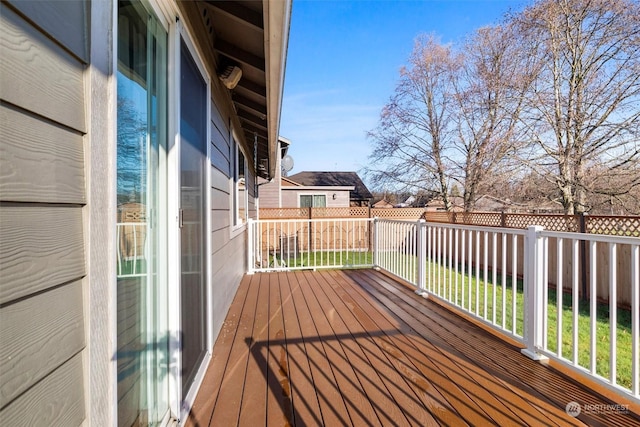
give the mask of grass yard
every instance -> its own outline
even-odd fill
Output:
[[[469,274],[461,275],[453,270],[428,263],[432,281],[436,285],[429,290],[444,298],[509,331],[513,331],[522,337],[524,328],[524,292],[522,280],[518,278],[514,293],[512,277],[506,277],[504,290],[502,284],[502,276],[498,273],[494,284],[491,269],[485,282],[482,268],[477,274],[473,271]],[[573,296],[565,291],[562,296],[562,309],[558,310],[556,289],[549,287],[548,292],[547,325],[547,350],[558,355],[558,314],[560,310],[561,322],[562,351],[559,356],[573,361]],[[631,311],[619,307],[616,312],[617,317],[616,332],[616,383],[627,388],[631,388],[632,368],[632,352]],[[610,377],[610,340],[611,330],[609,304],[598,303],[596,312],[596,373],[606,378]],[[579,301],[577,321],[578,326],[577,363],[586,369],[590,369],[591,349],[590,335],[591,321],[589,301]],[[503,317],[503,303],[506,313]],[[497,307],[494,320],[494,307]],[[515,317],[514,314],[514,296],[515,298]],[[441,284],[438,288],[438,277]],[[457,279],[457,293],[455,285]]]

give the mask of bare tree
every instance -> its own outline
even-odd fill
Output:
[[[461,68],[454,85],[455,93],[455,110],[452,116],[457,133],[457,140],[454,145],[459,154],[455,156],[458,172],[455,179],[463,187],[464,211],[473,211],[477,198],[491,187],[493,180],[508,172],[512,172],[517,166],[514,154],[519,148],[516,137],[525,92],[531,83],[531,76],[528,57],[521,43],[514,42],[517,35],[511,26],[506,24],[501,26],[480,28],[467,42],[464,51],[464,64]]]
[[[375,185],[390,185],[404,189],[418,189],[435,190],[443,199],[447,210],[451,205],[449,199],[449,175],[450,163],[447,156],[451,148],[451,89],[453,78],[460,65],[460,60],[452,52],[450,46],[442,45],[434,35],[422,35],[417,38],[409,62],[409,66],[401,69],[399,82],[388,104],[383,108],[378,126],[367,135],[373,141],[374,149],[370,156],[371,166],[365,171]]]
[[[623,198],[640,184],[640,143],[640,7],[638,2],[623,0],[542,0],[512,18],[524,39],[528,39],[529,53],[536,61],[537,79],[528,94],[526,113],[521,122],[527,126],[527,135],[522,137],[532,140],[537,148],[537,156],[528,159],[534,170],[553,183],[557,191],[557,200],[568,214],[589,211],[597,194],[606,195],[611,198]],[[625,178],[616,181],[616,176]]]

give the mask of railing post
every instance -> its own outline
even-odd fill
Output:
[[[254,238],[255,232],[254,227],[255,221],[250,217],[247,222],[247,248],[248,252],[247,257],[248,266],[247,270],[247,274],[255,274],[255,258],[254,243],[255,245]]]
[[[527,230],[525,238],[525,257],[524,261],[525,265],[524,284],[525,309],[524,318],[524,341],[527,347],[521,350],[522,353],[533,360],[545,361],[549,358],[541,354],[544,330],[543,329],[545,320],[543,317],[545,300],[544,302],[544,273],[543,268],[545,255],[543,238],[540,233],[544,230],[542,226],[530,226]]]
[[[378,250],[379,246],[378,241],[378,221],[379,221],[378,217],[373,217],[373,225],[372,230],[373,234],[372,239],[372,246],[373,268],[379,268],[378,255]]]
[[[418,289],[414,292],[427,298],[428,294],[426,288],[426,239],[427,225],[425,219],[420,219],[416,224],[417,250],[417,281]]]

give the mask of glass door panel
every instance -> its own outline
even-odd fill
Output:
[[[207,138],[207,85],[183,41],[181,45],[180,136],[180,200],[181,252],[181,320],[182,342],[182,387],[183,397],[188,392],[206,352],[206,344],[205,243],[205,221]]]
[[[158,425],[168,410],[168,386],[167,375],[169,359],[166,320],[167,314],[165,262],[166,256],[162,247],[160,230],[165,228],[158,223],[160,204],[160,191],[165,188],[165,173],[159,167],[166,146],[167,102],[167,34],[156,18],[139,2],[119,1],[118,6],[117,134],[117,242],[117,316],[118,426]]]

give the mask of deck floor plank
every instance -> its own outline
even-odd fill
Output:
[[[233,347],[230,353],[229,362],[226,367],[223,379],[221,383],[218,398],[212,412],[209,425],[237,425],[243,401],[242,397],[247,377],[247,366],[251,359],[249,342],[251,342],[257,318],[257,308],[260,304],[261,298],[260,276],[252,277],[249,283],[249,289],[240,320],[237,325],[238,331],[233,343]],[[214,347],[214,355],[216,350]]]
[[[286,345],[287,363],[287,372],[289,383],[294,425],[322,425],[322,415],[315,388],[314,379],[307,355],[304,338],[300,326],[298,313],[294,304],[293,293],[298,291],[298,283],[288,280],[294,276],[284,273],[278,273],[282,298],[282,306]]]
[[[269,302],[272,291],[270,287],[270,275],[257,275],[260,279],[258,303],[256,307],[255,320],[251,337],[246,340],[249,350],[249,357],[246,370],[246,378],[242,396],[240,414],[238,424],[249,426],[259,425],[265,421],[267,413],[268,375],[268,344],[268,332],[270,320],[269,313]]]
[[[306,353],[309,361],[311,371],[315,386],[316,395],[322,415],[323,425],[330,426],[341,426],[351,425],[350,416],[330,364],[318,330],[302,290],[307,284],[306,280],[299,274],[289,274],[289,278],[294,284],[292,291],[292,298],[298,314],[299,323]]]
[[[454,363],[459,356],[452,351],[448,351],[430,344],[428,333],[415,337],[418,333],[429,330],[419,323],[413,322],[406,315],[401,307],[394,307],[394,312],[389,314],[400,320],[404,325],[400,329],[401,334],[396,337],[389,337],[390,345],[395,345],[400,352],[410,357],[412,362],[423,375],[430,380],[431,385],[440,387],[443,393],[455,402],[455,408],[464,412],[464,418],[473,424],[493,424],[506,425],[523,424],[522,420],[514,414],[488,390],[479,385],[475,376]],[[384,302],[384,295],[377,295]]]
[[[267,366],[267,425],[292,425],[294,421],[292,409],[291,390],[288,373],[288,363],[285,328],[280,287],[280,278],[275,274],[269,276],[269,288],[270,292],[269,303],[268,342],[265,349],[268,357]]]
[[[434,363],[436,368],[452,383],[460,385],[465,392],[487,415],[492,423],[500,425],[558,425],[542,414],[530,414],[537,411],[530,407],[528,402],[514,402],[519,404],[517,413],[513,411],[514,404],[511,400],[502,398],[506,390],[497,385],[494,378],[468,361],[466,355],[441,340],[438,335],[453,326],[430,321],[427,326],[423,323],[423,319],[413,317],[407,305],[397,304],[393,299],[393,294],[385,294],[383,290],[371,287],[364,280],[361,285],[373,295],[383,301],[394,313],[405,321],[411,330],[420,335],[420,339],[413,338],[412,334],[406,333],[405,337],[412,341],[419,354],[428,354],[430,361]],[[411,294],[407,294],[410,303],[420,304],[419,298]],[[425,363],[418,355],[418,363]],[[372,280],[369,276],[365,280]]]
[[[356,373],[354,365],[350,362],[342,342],[345,337],[339,335],[332,327],[330,318],[338,316],[333,308],[325,312],[319,302],[316,293],[321,290],[313,272],[304,271],[295,273],[301,277],[301,289],[306,301],[319,334],[319,340],[326,354],[340,393],[349,413],[350,421],[355,426],[363,425],[378,426],[382,425],[370,400],[362,391],[362,386]]]
[[[318,276],[321,286],[316,287],[318,299],[324,311],[328,312],[335,308],[335,315],[330,318],[333,328],[339,336],[348,358],[356,368],[356,373],[362,386],[361,392],[365,394],[371,402],[380,420],[383,425],[434,425],[435,421],[424,409],[411,389],[407,387],[403,390],[400,386],[404,381],[384,354],[371,340],[379,331],[363,327],[354,314],[355,307],[337,296],[334,289],[336,285],[329,275]],[[406,408],[402,412],[399,408]]]
[[[258,279],[251,276],[244,276],[238,288],[236,295],[218,336],[210,364],[199,391],[199,398],[194,402],[185,426],[194,427],[210,424],[213,411],[221,391],[224,377],[234,366],[232,361],[238,360],[239,355],[246,351],[246,345],[234,346],[235,340],[239,338],[239,332],[249,322],[253,323],[255,307],[257,300],[257,287],[250,286],[250,281]]]
[[[578,401],[588,404],[614,404],[618,402],[608,401],[579,382],[522,355],[519,348],[513,346],[478,327],[469,328],[467,323],[447,309],[437,304],[429,305],[427,312],[423,308],[425,303],[413,298],[399,283],[365,272],[369,280],[387,288],[392,287],[401,307],[408,310],[415,309],[412,315],[424,318],[430,322],[430,331],[436,331],[447,344],[456,349],[475,365],[479,372],[486,371],[497,385],[501,386],[509,401],[519,404],[524,403],[532,406],[548,417],[550,422],[560,425],[580,425],[580,419],[592,426],[629,425],[629,417],[620,413],[597,413],[581,414],[577,419],[566,416],[565,405],[571,401]],[[532,413],[529,411],[521,412],[521,415]]]
[[[640,417],[634,413],[581,413],[576,419],[566,414],[565,405],[573,400],[596,405],[616,403],[576,380],[552,368],[526,358],[515,341],[502,339],[436,302],[416,296],[405,284],[374,270],[336,270],[332,271],[254,274],[243,279],[215,346],[211,363],[186,425],[193,427],[218,426],[245,426],[442,425],[585,425],[640,426]]]

